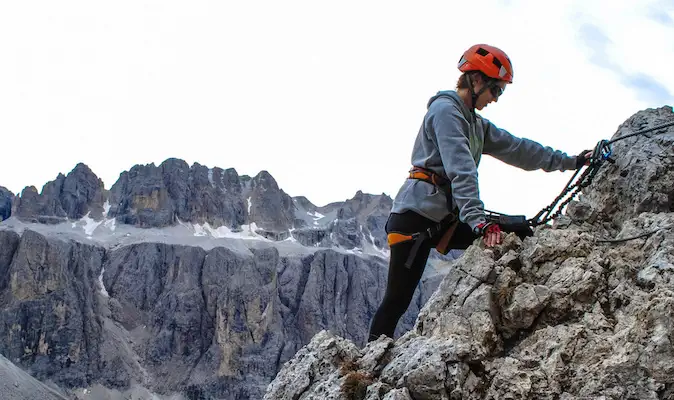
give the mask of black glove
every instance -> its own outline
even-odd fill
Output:
[[[586,165],[589,165],[590,161],[590,155],[592,154],[593,150],[585,150],[576,156],[576,169],[579,169]]]
[[[526,237],[533,236],[533,231],[525,216],[519,215],[512,216],[510,215],[501,214],[499,215],[491,215],[487,217],[488,221],[499,225],[501,230],[504,232],[514,232],[522,241]]]

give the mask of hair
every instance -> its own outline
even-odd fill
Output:
[[[478,70],[473,71],[469,71],[464,73],[458,78],[456,86],[457,89],[469,89],[465,76],[467,75],[471,78],[471,82],[476,82],[476,77],[479,77],[483,82],[487,83],[495,79],[489,77],[485,74]]]

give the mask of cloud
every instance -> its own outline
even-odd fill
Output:
[[[663,0],[655,4],[650,6],[648,12],[648,17],[653,20],[666,26],[674,27],[674,20],[669,14],[670,11],[674,11],[674,1]]]
[[[670,26],[674,26],[674,20],[666,13],[662,11],[664,10],[651,9],[648,14],[651,19],[664,25]]]
[[[608,47],[613,43],[604,32],[596,25],[589,23],[583,23],[579,28],[578,35],[583,44],[585,44],[592,52],[589,58],[589,61],[598,66],[612,70],[620,73],[621,71],[618,65],[613,62],[608,54]]]
[[[653,78],[644,74],[638,74],[634,75],[626,75],[622,78],[625,85],[636,91],[636,95],[642,100],[650,103],[654,103],[659,105],[670,104],[674,103],[674,97],[665,86],[661,84]]]
[[[612,47],[623,44],[619,39],[615,43],[600,26],[588,22],[584,22],[578,26],[578,38],[590,51],[588,59],[591,63],[615,73],[621,84],[634,91],[636,98],[649,104],[659,105],[670,104],[674,101],[674,97],[665,85],[651,75],[640,72],[635,72],[626,66],[622,65],[620,60],[614,57],[611,52]],[[659,21],[671,23],[672,20],[664,10],[666,5],[662,2],[657,6],[651,6],[650,15],[658,15]]]

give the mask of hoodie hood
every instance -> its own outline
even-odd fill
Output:
[[[474,113],[470,111],[456,91],[452,90],[448,90],[444,91],[440,91],[434,96],[430,98],[427,104],[428,109],[432,103],[439,98],[447,98],[453,101],[458,105],[467,121],[474,121],[476,117]]]

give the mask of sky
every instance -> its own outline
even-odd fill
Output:
[[[305,196],[317,206],[352,198],[357,191],[395,196],[409,169],[411,150],[429,100],[438,90],[453,89],[460,73],[455,66],[464,50],[476,43],[486,43],[503,49],[513,61],[514,80],[497,103],[492,103],[480,114],[508,132],[574,155],[613,135],[620,124],[637,111],[674,104],[674,0],[611,1],[597,0],[524,1],[508,0],[472,2],[442,1],[265,1],[171,1],[0,1],[0,185],[16,193],[31,185],[38,188],[83,161],[111,188],[121,173],[136,164],[159,164],[171,156],[210,167],[233,168],[242,176],[268,171],[289,196]],[[525,172],[485,156],[479,168],[480,195],[489,210],[532,216],[557,196],[573,172]]]

